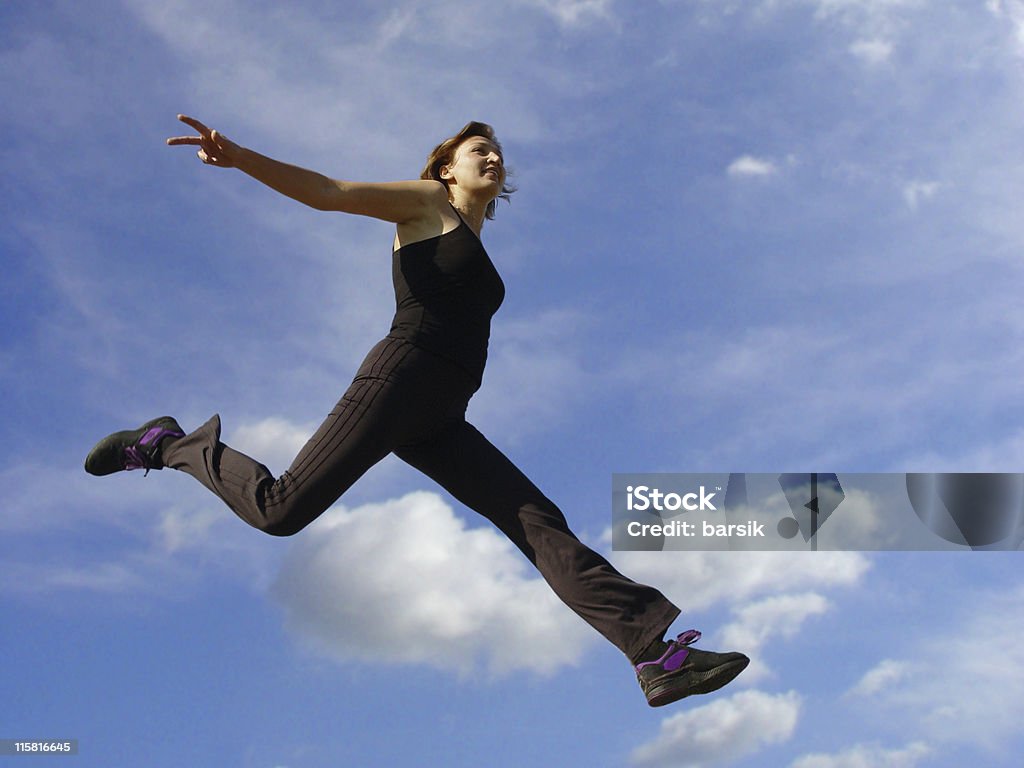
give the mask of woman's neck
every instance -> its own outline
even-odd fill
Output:
[[[465,199],[455,195],[452,204],[454,208],[458,211],[463,218],[466,224],[480,237],[485,219],[486,211],[489,201],[481,201],[471,198]]]

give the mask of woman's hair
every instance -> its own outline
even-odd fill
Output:
[[[441,167],[452,164],[458,147],[466,140],[473,137],[482,137],[487,139],[495,145],[499,153],[503,158],[501,146],[495,136],[493,128],[488,124],[472,121],[467,124],[458,134],[440,143],[429,155],[425,166],[421,174],[421,179],[439,181],[448,189],[448,182],[441,178],[440,173]],[[507,183],[508,171],[505,168],[506,180],[498,197],[507,201],[516,188]],[[488,205],[486,211],[486,219],[495,219],[496,200],[492,200]]]

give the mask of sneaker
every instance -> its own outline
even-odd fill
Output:
[[[698,630],[688,630],[669,643],[663,655],[656,660],[638,664],[635,668],[639,683],[651,707],[660,707],[691,695],[709,693],[722,687],[735,678],[749,663],[748,657],[738,652],[722,653],[708,652],[688,647],[702,636]]]
[[[102,476],[125,470],[145,469],[147,474],[150,469],[163,469],[160,442],[167,437],[183,437],[184,433],[174,418],[164,416],[148,422],[136,430],[127,430],[114,433],[101,440],[91,451],[85,461],[85,470],[91,475]]]

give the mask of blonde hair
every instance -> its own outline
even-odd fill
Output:
[[[481,122],[471,121],[457,134],[445,140],[436,146],[430,154],[420,177],[422,179],[439,181],[448,189],[448,182],[440,177],[440,169],[444,166],[449,165],[453,162],[457,149],[465,141],[474,137],[482,137],[492,142],[503,159],[502,147],[495,136],[493,128],[489,125]],[[498,197],[507,201],[516,188],[507,182],[508,173],[506,168],[506,180]],[[495,219],[496,199],[488,204],[485,215],[487,219]]]

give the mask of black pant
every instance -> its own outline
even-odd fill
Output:
[[[562,513],[521,471],[464,418],[468,401],[478,386],[459,366],[402,340],[385,338],[370,351],[347,392],[283,475],[276,480],[265,466],[221,443],[220,422],[216,415],[199,429],[168,445],[162,457],[165,465],[192,474],[249,524],[272,535],[285,536],[298,532],[332,505],[365,471],[392,452],[440,484],[459,501],[489,519],[531,560],[561,600],[632,659],[665,633],[680,611],[657,590],[631,581],[617,572],[605,559],[582,544],[569,529]]]

